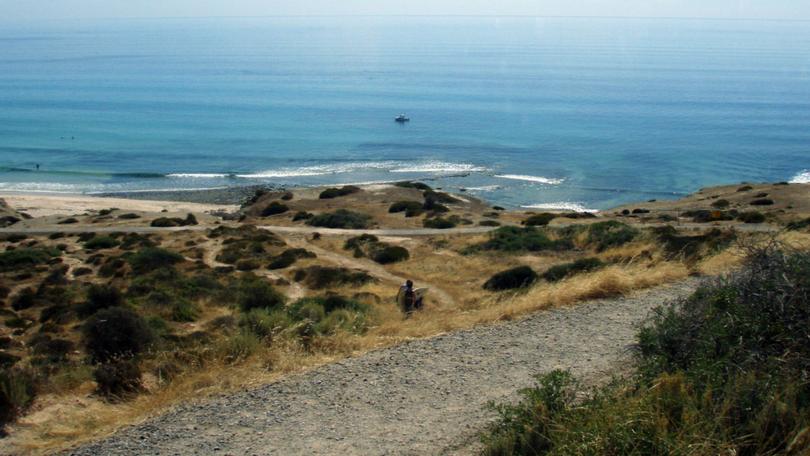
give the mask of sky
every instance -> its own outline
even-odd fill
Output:
[[[494,15],[549,16],[692,17],[727,18],[786,19],[810,20],[810,1],[806,0],[0,0],[0,19],[12,20],[165,17],[249,16],[322,15]]]

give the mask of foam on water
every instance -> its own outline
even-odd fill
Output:
[[[595,209],[586,208],[583,204],[575,202],[555,202],[553,203],[545,203],[520,206],[529,209],[535,209],[559,211],[587,212],[592,213],[599,212]]]
[[[810,183],[810,170],[804,170],[793,177],[790,181],[790,183]]]
[[[548,177],[526,175],[506,174],[493,176],[497,178],[535,182],[550,185],[557,185],[562,183],[565,179],[546,178]]]

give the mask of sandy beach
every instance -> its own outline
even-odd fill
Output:
[[[116,208],[128,211],[151,212],[192,212],[199,213],[221,211],[231,212],[239,209],[238,205],[215,204],[175,201],[143,200],[124,198],[104,197],[85,195],[12,193],[0,193],[0,198],[4,199],[10,206],[33,217],[45,217],[57,215],[73,215],[89,211],[98,211],[103,209]]]

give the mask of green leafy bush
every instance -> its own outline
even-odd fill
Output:
[[[364,271],[335,267],[311,266],[305,269],[300,269],[295,272],[294,281],[302,282],[310,288],[317,289],[345,285],[353,285],[358,286],[363,285],[374,280],[373,277]]]
[[[766,219],[765,215],[760,212],[756,211],[746,211],[740,213],[737,217],[738,220],[744,223],[764,223]]]
[[[76,307],[76,311],[80,317],[85,318],[90,316],[101,310],[113,307],[118,307],[123,305],[123,297],[120,290],[113,286],[92,284],[87,291],[86,300]]]
[[[311,226],[329,228],[360,229],[365,229],[370,227],[372,217],[368,215],[343,209],[339,209],[331,213],[324,213],[311,217],[306,223]]]
[[[370,234],[365,234],[357,236],[349,238],[344,244],[343,248],[346,250],[352,250],[358,248],[362,248],[367,246],[371,244],[375,244],[379,242],[379,238],[377,236]]]
[[[408,181],[406,182],[399,182],[394,184],[398,187],[405,188],[413,188],[417,189],[421,191],[432,191],[432,188],[426,184],[419,182],[412,182]]]
[[[139,365],[134,360],[115,360],[101,364],[93,371],[93,376],[97,384],[98,392],[109,399],[116,400],[120,400],[125,399],[142,390],[142,374]]]
[[[257,260],[253,259],[243,259],[236,262],[235,266],[237,270],[242,271],[252,271],[260,268],[261,266]]]
[[[132,310],[121,307],[112,307],[98,312],[87,321],[83,328],[83,338],[88,353],[94,362],[106,362],[116,359],[136,356],[144,351],[152,344],[154,337],[146,321]]]
[[[156,270],[157,269],[169,267],[184,261],[183,255],[156,247],[148,247],[128,256],[127,260],[135,273],[141,274]]]
[[[497,227],[501,225],[500,223],[494,220],[481,220],[483,221],[479,221],[478,225],[480,226],[491,227]]]
[[[289,211],[289,207],[281,202],[273,201],[264,208],[261,212],[261,217],[266,217],[281,214]]]
[[[86,249],[91,250],[108,249],[116,247],[119,245],[119,241],[111,237],[107,236],[97,236],[87,241],[84,245]]]
[[[239,325],[264,340],[268,340],[275,334],[291,325],[291,320],[287,313],[282,310],[269,310],[265,308],[255,308],[242,315]]]
[[[534,252],[552,250],[564,250],[572,248],[573,245],[569,239],[552,240],[542,231],[534,227],[522,227],[504,226],[491,232],[488,240],[482,243],[466,249],[467,254],[477,251],[495,251],[512,253],[517,252]]]
[[[313,214],[310,213],[305,211],[297,211],[293,216],[292,221],[294,221],[307,220],[313,217]]]
[[[554,266],[545,271],[542,275],[542,278],[550,282],[555,282],[582,272],[591,272],[606,266],[603,262],[597,258],[594,258],[582,258],[570,263],[566,263]]]
[[[198,225],[198,222],[196,218],[193,214],[189,213],[185,219],[181,218],[173,217],[163,217],[155,219],[150,223],[150,226],[155,227],[178,227]]]
[[[754,200],[750,202],[750,205],[759,206],[773,205],[774,203],[775,202],[771,199],[767,198],[760,198]]]
[[[557,214],[549,213],[541,213],[532,215],[522,222],[523,225],[530,226],[545,226],[549,224],[553,219],[557,217]]]
[[[718,199],[711,203],[711,206],[718,209],[724,209],[729,207],[730,206],[730,202],[728,200],[724,199]]]
[[[615,221],[607,221],[594,223],[588,226],[588,232],[587,239],[589,244],[596,246],[597,251],[603,251],[609,248],[618,247],[627,243],[632,242],[639,233],[637,230],[623,223]]]
[[[283,307],[286,301],[284,296],[280,293],[267,281],[254,276],[255,277],[246,277],[241,280],[238,287],[236,299],[241,310],[246,312],[256,308],[274,309]]]
[[[421,212],[423,204],[419,202],[415,201],[400,201],[392,204],[391,205],[388,210],[389,213],[396,213],[410,211],[408,210]]]
[[[57,249],[49,248],[36,248],[22,247],[11,250],[6,250],[0,254],[0,272],[5,272],[23,270],[27,268],[31,268],[48,262],[53,258],[60,256],[61,252]]]
[[[457,223],[449,219],[444,218],[440,217],[432,218],[423,220],[423,225],[425,228],[436,229],[450,229],[456,227]]]
[[[328,188],[321,192],[318,199],[332,199],[338,197],[345,196],[362,191],[359,187],[350,185],[337,188]]]
[[[653,232],[662,244],[667,254],[671,257],[680,255],[688,259],[698,258],[701,253],[713,253],[728,247],[736,238],[736,233],[732,230],[725,231],[715,228],[703,234],[691,236],[685,235],[679,235],[676,229],[671,226],[653,228]]]
[[[23,413],[30,406],[34,399],[36,394],[36,377],[33,372],[27,369],[15,368],[5,368],[0,370],[0,433],[2,433],[5,425],[12,422]]]
[[[381,244],[372,249],[371,259],[376,262],[382,264],[389,264],[408,260],[410,255],[407,249],[403,247],[385,244]]]
[[[492,291],[500,291],[527,287],[533,284],[538,278],[537,274],[528,266],[520,266],[497,273],[484,283],[483,288]]]
[[[268,265],[268,269],[274,270],[275,269],[282,269],[290,266],[300,259],[316,258],[315,254],[303,248],[293,248],[291,249],[287,249],[278,256]]]

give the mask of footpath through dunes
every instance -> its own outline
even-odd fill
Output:
[[[539,312],[519,320],[414,341],[330,364],[254,389],[181,406],[141,424],[124,429],[106,439],[65,452],[72,455],[208,454],[231,455],[312,455],[469,454],[476,449],[477,434],[495,417],[486,407],[487,401],[502,401],[513,397],[517,390],[531,385],[533,376],[555,369],[569,369],[578,377],[593,382],[603,379],[629,357],[629,347],[634,341],[638,325],[655,306],[691,293],[699,283],[695,278],[677,284],[639,292],[623,298],[598,300],[563,308]]]

